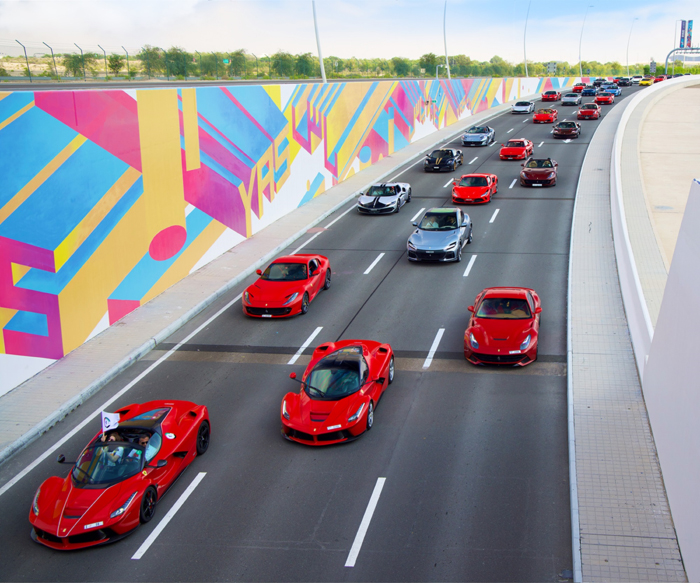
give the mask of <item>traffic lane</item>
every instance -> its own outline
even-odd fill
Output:
[[[567,439],[565,377],[505,377],[501,375],[425,374],[420,379],[417,399],[400,440],[386,474],[386,483],[353,573],[354,580],[557,581],[559,572],[571,566]]]

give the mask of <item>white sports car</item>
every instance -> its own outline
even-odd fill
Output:
[[[510,107],[513,114],[528,114],[534,112],[535,106],[533,102],[527,101],[519,101]]]
[[[361,193],[358,201],[357,208],[358,212],[362,214],[385,214],[398,213],[402,206],[411,201],[411,188],[409,183],[382,183],[380,184],[372,185],[365,193]]]

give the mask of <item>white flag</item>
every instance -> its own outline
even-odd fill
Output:
[[[104,411],[101,413],[102,417],[102,427],[103,433],[109,431],[113,430],[117,428],[119,424],[119,420],[120,416],[119,413],[109,413]]]

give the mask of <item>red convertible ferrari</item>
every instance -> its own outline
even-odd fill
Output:
[[[455,203],[485,203],[490,202],[492,195],[497,193],[498,189],[498,177],[494,174],[470,174],[468,175],[463,175],[459,181],[453,181],[452,200]]]
[[[128,535],[141,524],[152,520],[158,502],[176,479],[196,457],[207,452],[210,439],[210,423],[206,406],[184,401],[152,401],[142,404],[133,404],[116,411],[120,416],[118,428],[105,434],[97,434],[74,462],[66,462],[63,455],[58,456],[59,463],[72,463],[72,469],[66,478],[50,477],[37,490],[29,512],[32,540],[56,550],[73,550],[114,542]]]
[[[555,109],[546,109],[538,109],[533,116],[533,123],[554,123],[558,118],[558,111]]]
[[[301,381],[300,393],[287,393],[283,399],[281,407],[282,434],[286,439],[308,445],[328,445],[354,440],[373,426],[375,408],[384,391],[394,381],[395,369],[393,352],[390,345],[368,340],[346,340],[338,342],[322,344],[314,352]],[[296,379],[296,373],[291,373],[289,378]]]
[[[518,138],[514,139],[510,139],[506,144],[502,144],[499,154],[501,160],[510,160],[525,159],[533,154],[533,143],[529,140],[522,138]]]
[[[331,285],[331,270],[329,261],[324,255],[298,254],[278,258],[263,271],[256,270],[260,278],[245,290],[242,297],[243,312],[249,316],[265,318],[276,318],[307,313],[310,303],[322,289],[327,290]]]
[[[474,305],[468,308],[472,315],[464,336],[464,353],[467,360],[474,364],[506,364],[516,366],[524,366],[534,361],[537,357],[539,322],[542,309],[538,295],[534,290],[527,288],[505,287],[486,288],[476,297]]]

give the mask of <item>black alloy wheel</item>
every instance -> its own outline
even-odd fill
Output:
[[[407,201],[405,202],[410,203],[411,201],[412,196],[412,192],[411,188],[409,188],[408,192]]]
[[[309,304],[309,298],[308,293],[305,292],[303,298],[302,297],[301,309],[301,313],[302,315],[307,313],[308,312]]]
[[[397,215],[400,211],[401,205],[401,200],[400,196],[397,200],[396,208],[395,212]]]
[[[329,266],[326,272],[326,274],[323,288],[324,290],[328,290],[331,286],[331,270],[330,266]]]
[[[368,431],[372,428],[373,424],[374,414],[374,406],[372,401],[370,400],[368,408],[366,426],[366,430]]]
[[[198,456],[203,455],[207,450],[209,446],[210,440],[210,427],[208,421],[203,420],[200,425],[197,433],[196,450]]]
[[[142,498],[140,512],[140,521],[144,524],[150,521],[154,517],[157,503],[157,494],[155,489],[153,486],[149,486],[146,490]]]
[[[473,229],[470,229],[470,231],[469,236],[467,240],[467,244],[471,244],[473,240]]]
[[[388,376],[388,384],[392,384],[394,380],[395,376],[395,362],[393,354],[390,360]]]
[[[461,262],[462,258],[462,248],[461,241],[462,240],[458,241],[458,247],[456,253],[456,262]]]

